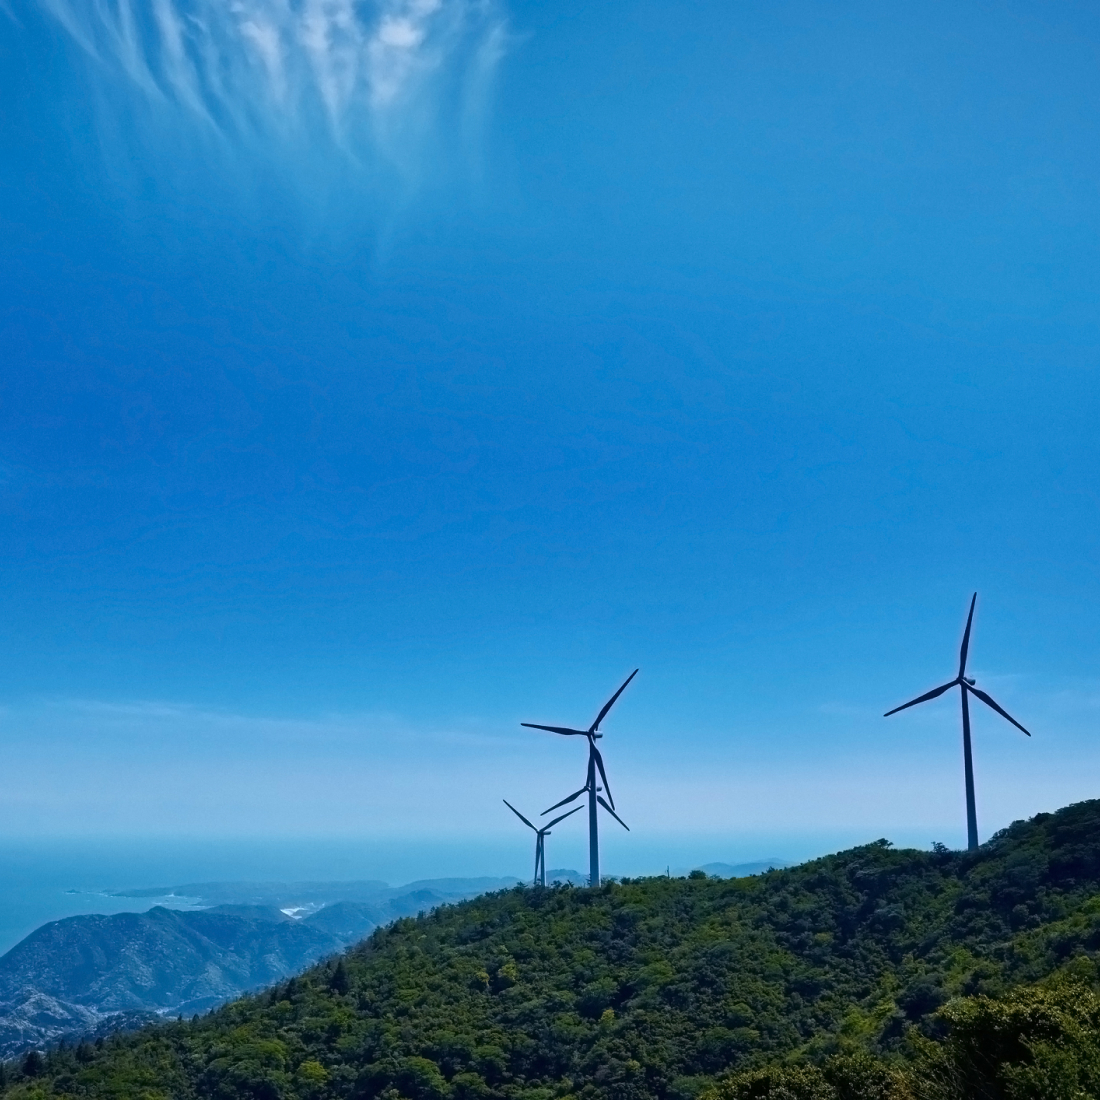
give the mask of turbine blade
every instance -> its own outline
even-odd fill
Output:
[[[587,731],[583,731],[569,728],[526,723],[521,723],[522,727],[538,729],[563,735],[576,735],[587,736]]]
[[[573,801],[589,790],[587,785],[541,813],[540,816],[544,816],[552,811]]]
[[[601,796],[597,795],[597,800],[627,831],[631,831],[629,828]]]
[[[1010,715],[985,692],[967,684],[965,688],[980,699],[1028,736],[1031,736],[1030,732],[1018,722]]]
[[[602,755],[592,742],[591,745],[591,750],[601,777],[603,781],[604,789],[613,809],[614,801],[610,791],[602,758]]]
[[[537,832],[537,828],[523,815],[510,804],[506,799],[502,799],[507,807],[522,821]]]
[[[956,685],[960,682],[955,680],[930,691],[921,696],[886,713],[884,716],[888,716],[923,702],[937,697]]]
[[[966,626],[961,646],[960,652],[959,679],[963,677],[965,670],[972,623],[976,599],[976,593],[974,593],[970,607]]]
[[[605,705],[588,731],[590,733],[595,733],[603,719],[626,687],[637,673],[638,669],[635,669]]]
[[[550,822],[539,831],[543,834],[547,834],[552,827],[572,814],[580,811],[584,806],[579,806],[556,818]]]

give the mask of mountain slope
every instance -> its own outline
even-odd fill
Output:
[[[334,968],[328,963],[268,993],[234,1003],[191,1025],[177,1024],[113,1041],[104,1052],[54,1056],[36,1085],[41,1094],[254,1097],[404,1097],[410,1100],[545,1100],[569,1094],[615,1100],[692,1097],[718,1073],[795,1055],[818,1057],[855,1045],[882,1052],[898,1049],[907,1023],[931,1026],[930,1014],[958,993],[998,992],[1061,970],[1095,982],[1100,924],[1100,803],[1091,801],[1014,825],[975,853],[896,851],[883,841],[792,868],[745,879],[649,879],[608,885],[598,890],[516,888],[378,930]]]
[[[515,879],[439,879],[392,888],[383,883],[212,883],[129,891],[130,896],[160,896],[172,892],[204,900],[231,899],[230,903],[191,912],[156,907],[142,914],[84,915],[53,922],[37,929],[0,959],[0,1056],[8,1056],[68,1036],[132,1026],[156,1013],[191,1014],[284,978],[364,937],[373,927],[486,889],[514,884]],[[303,918],[295,921],[277,906],[289,902]]]
[[[129,1027],[147,1015],[167,1011],[190,1014],[285,977],[357,940],[378,923],[360,908],[340,906],[336,916],[323,909],[306,921],[295,921],[276,909],[250,906],[225,906],[188,913],[156,907],[143,914],[85,915],[52,922],[38,929],[0,959],[0,1052],[8,1055],[67,1034],[95,1032],[110,1024]]]
[[[241,907],[184,912],[157,907],[142,914],[126,913],[109,916],[77,916],[40,927],[0,959],[0,1002],[26,987],[78,1005],[91,1005],[102,1011],[173,1008],[192,1012],[246,989],[261,987],[298,970],[326,954],[341,949],[347,941],[293,920],[278,911]]]

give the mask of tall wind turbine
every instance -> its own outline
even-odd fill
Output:
[[[594,887],[600,884],[597,804],[601,806],[629,831],[629,827],[617,815],[607,779],[602,756],[594,742],[604,735],[598,731],[600,724],[623,691],[638,672],[636,668],[604,706],[588,730],[524,723],[520,724],[525,727],[542,730],[568,736],[574,735],[586,737],[589,745],[589,758],[586,784],[578,791],[543,812],[544,815],[575,800],[584,794],[588,794],[590,849],[590,871],[589,884]],[[602,788],[597,783],[597,770],[603,783]],[[600,793],[601,789],[608,795],[606,801]]]
[[[579,806],[556,818],[540,829],[533,824],[504,798],[504,803],[521,821],[532,829],[536,835],[534,885],[546,886],[545,850],[544,837],[550,834],[551,828],[572,814],[583,808]]]
[[[959,671],[955,679],[922,695],[915,699],[886,713],[889,716],[907,708],[938,697],[957,685],[961,692],[963,740],[967,819],[968,849],[973,851],[979,848],[976,814],[968,694],[972,694],[1030,737],[1030,733],[987,694],[975,686],[976,680],[965,676],[967,657],[976,597],[976,592],[972,599],[960,651]]]

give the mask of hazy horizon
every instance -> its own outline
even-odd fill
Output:
[[[380,880],[395,888],[428,879],[492,877],[531,881],[532,844],[519,832],[507,839],[495,835],[459,842],[434,837],[406,843],[348,838],[156,838],[146,837],[74,838],[0,838],[0,955],[46,922],[80,914],[138,912],[166,903],[163,897],[136,898],[115,892],[207,882],[336,882]],[[609,836],[604,843],[604,874],[614,877],[686,873],[692,868],[716,862],[734,865],[776,859],[793,864],[881,838],[852,831],[848,833],[696,838],[644,838],[640,846]],[[548,870],[572,870],[587,874],[586,836],[581,828],[556,833],[548,839]],[[885,836],[899,847],[928,848],[940,836],[926,837],[918,830],[908,834],[888,830]],[[190,908],[183,898],[169,906]]]

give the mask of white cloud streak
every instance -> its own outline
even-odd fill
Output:
[[[486,78],[499,63],[508,37],[498,0],[26,0],[43,8],[91,61],[90,72],[101,92],[110,85],[111,110],[118,110],[118,89],[137,99],[165,137],[178,141],[181,129],[215,139],[223,148],[287,162],[313,158],[309,171],[317,174],[316,154],[335,155],[361,174],[394,169],[405,180],[439,170],[439,159],[468,153],[468,142],[456,132],[468,131],[471,110],[484,112]]]

